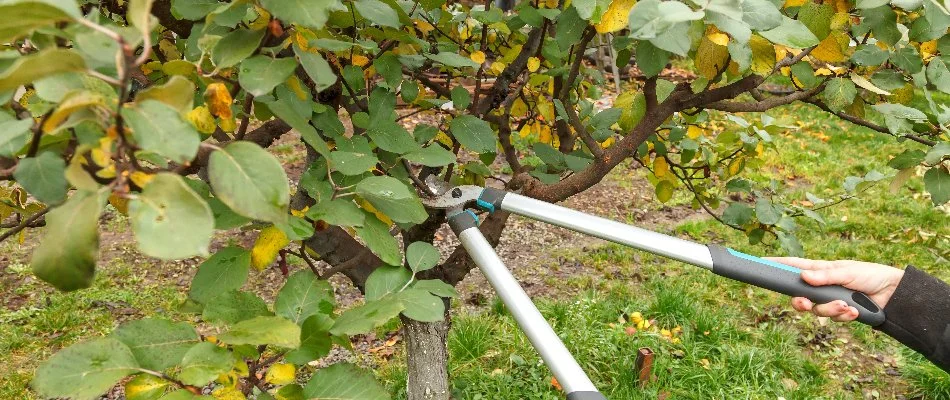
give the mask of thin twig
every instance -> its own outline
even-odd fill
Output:
[[[0,235],[0,242],[18,233],[29,226],[50,211],[52,207],[48,207],[34,214],[28,218],[20,222],[20,224],[7,231]]]
[[[247,130],[249,123],[249,119],[253,102],[254,97],[251,93],[247,93],[245,97],[245,103],[243,107],[243,114],[242,118],[241,123],[235,135],[235,140],[243,140]]]

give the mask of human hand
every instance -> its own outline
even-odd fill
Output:
[[[876,304],[883,308],[892,296],[904,274],[903,270],[880,264],[866,262],[847,260],[828,261],[824,260],[815,260],[792,257],[769,257],[767,259],[801,269],[802,280],[814,286],[838,285],[867,294]],[[796,297],[792,299],[792,306],[799,311],[810,311],[818,316],[829,317],[838,322],[852,321],[859,316],[859,311],[843,301],[838,300],[823,304],[815,304],[807,298]]]

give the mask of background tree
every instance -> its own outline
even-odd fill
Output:
[[[803,252],[794,235],[796,217],[821,218],[816,210],[846,200],[873,183],[890,177],[897,188],[919,170],[936,206],[950,200],[948,78],[950,14],[942,1],[830,0],[715,0],[707,2],[596,0],[522,2],[508,15],[488,1],[481,4],[394,0],[298,1],[137,0],[123,1],[9,0],[0,2],[0,171],[0,214],[7,228],[0,241],[45,224],[47,233],[31,259],[35,275],[64,291],[85,288],[92,282],[98,249],[98,218],[107,203],[129,217],[140,252],[164,260],[208,255],[214,230],[241,228],[261,231],[253,249],[226,247],[200,265],[185,305],[222,334],[202,338],[189,324],[150,319],[124,324],[110,337],[77,344],[53,356],[37,373],[34,388],[43,396],[93,398],[126,376],[135,374],[126,391],[187,397],[217,378],[216,397],[236,394],[374,399],[387,397],[366,375],[344,364],[321,370],[303,387],[293,382],[294,367],[325,356],[331,347],[400,315],[406,332],[410,399],[447,399],[446,343],[449,298],[473,265],[461,247],[443,259],[431,244],[446,216],[421,206],[422,180],[431,175],[459,184],[497,183],[531,197],[555,203],[586,190],[627,159],[649,168],[658,201],[667,202],[677,190],[690,192],[694,205],[757,242],[778,243],[789,255]],[[788,129],[761,112],[793,102],[810,103],[834,116],[906,141],[906,149],[890,161],[897,174],[874,172],[844,181],[841,195],[828,199],[809,196],[810,207],[783,205],[780,181],[761,188],[740,177],[770,145],[772,134]],[[615,33],[616,65],[639,72],[633,88],[620,94],[611,109],[598,110],[600,72],[585,66],[585,56],[600,33]],[[251,267],[285,266],[291,255],[311,268],[291,274],[272,307],[251,293],[239,291]],[[292,183],[277,159],[264,149],[293,130],[307,146],[307,170]],[[328,277],[341,272],[366,294],[365,304],[337,313]],[[436,114],[438,125],[419,124],[409,133],[394,110],[399,102]],[[693,66],[697,79],[675,82],[660,74],[671,61]],[[480,229],[496,243],[508,218],[500,211],[485,220]],[[739,129],[722,129],[721,118],[729,118]]]

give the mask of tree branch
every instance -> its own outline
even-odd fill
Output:
[[[18,233],[24,229],[28,227],[50,211],[51,211],[52,207],[48,207],[34,214],[20,222],[20,224],[5,232],[0,235],[0,242]]]
[[[885,127],[863,119],[853,115],[838,111],[833,111],[825,103],[818,99],[806,99],[805,102],[816,106],[823,110],[849,122],[883,133],[891,135],[892,133]],[[928,146],[932,146],[936,145],[936,142],[919,136],[914,134],[905,134],[904,137],[911,140]]]

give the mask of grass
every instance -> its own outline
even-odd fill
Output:
[[[540,309],[599,388],[611,399],[654,399],[663,394],[672,398],[769,398],[802,399],[827,398],[891,398],[900,395],[930,399],[950,399],[950,376],[881,333],[859,324],[826,324],[810,315],[794,314],[783,296],[726,280],[695,268],[616,245],[606,245],[584,254],[561,254],[589,267],[590,273],[554,283],[556,293],[577,293],[566,298],[536,300]],[[945,280],[950,280],[950,216],[932,205],[918,176],[895,193],[889,192],[887,179],[856,198],[821,212],[827,224],[801,219],[798,234],[808,257],[827,259],[861,259],[898,266],[915,265]],[[788,125],[800,121],[801,129],[776,137],[778,150],[766,154],[764,167],[747,173],[748,178],[765,183],[772,179],[790,181],[783,193],[785,200],[804,199],[805,191],[829,198],[841,192],[845,177],[875,170],[888,174],[887,157],[915,144],[896,143],[893,138],[827,118],[819,109],[795,105],[771,113]],[[560,399],[564,396],[552,385],[551,374],[497,299],[490,307],[456,316],[449,338],[450,365],[455,393],[459,399]],[[717,242],[753,254],[780,254],[774,243],[750,245],[743,233],[732,230],[712,220],[697,220],[672,227],[672,233],[704,242]],[[655,380],[641,388],[633,373],[636,351],[643,346],[656,351]],[[383,367],[381,375],[394,393],[403,396],[406,375],[400,358]],[[627,317],[636,311],[656,321],[657,328],[629,333]],[[681,327],[677,343],[659,332]],[[672,203],[688,205],[691,199],[680,193]]]

